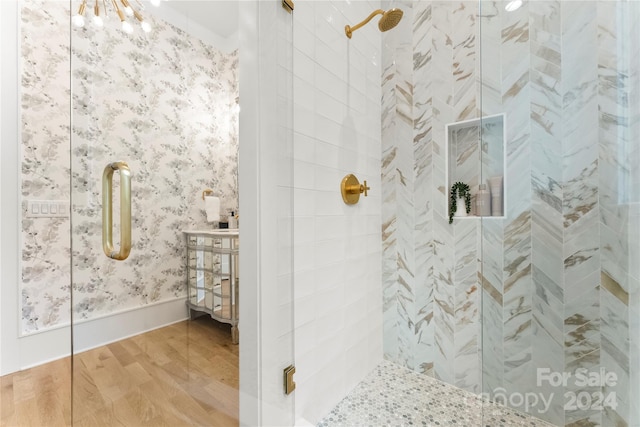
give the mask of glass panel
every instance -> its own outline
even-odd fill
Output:
[[[482,218],[482,255],[483,393],[490,399],[557,425],[637,425],[638,357],[638,199],[638,106],[639,71],[637,62],[638,2],[585,1],[482,2],[481,7],[481,48],[482,116],[504,114],[506,166],[502,191],[505,218]],[[490,144],[490,132],[483,125],[482,144]],[[490,153],[482,149],[483,165]]]
[[[71,47],[72,136],[71,147],[73,370],[73,423],[79,425],[119,424],[135,426],[144,424],[193,425],[237,425],[242,418],[239,412],[239,353],[244,347],[237,345],[240,289],[238,220],[239,80],[240,39],[238,25],[239,1],[217,1],[135,2],[119,1],[84,5],[79,0],[72,3],[73,14],[84,9],[84,24],[72,28]],[[122,198],[123,171],[113,172],[113,250],[103,254],[105,194],[104,173],[117,161],[126,162],[131,172],[131,253],[125,261],[111,259],[121,248],[127,220],[120,214],[130,201]],[[257,325],[246,322],[239,339],[258,354]],[[242,281],[247,296],[258,297],[258,281]],[[258,234],[242,236],[243,245],[257,246]],[[279,343],[291,359],[292,341]],[[245,92],[248,102],[256,102],[262,94]],[[275,164],[285,169],[287,158],[277,157]],[[254,366],[246,375],[257,376],[262,366]],[[269,379],[281,391],[282,377]],[[211,230],[232,226],[237,228],[215,233]],[[258,194],[247,192],[243,197],[255,199]],[[261,46],[249,46],[256,55]],[[254,270],[256,258],[246,264]],[[96,22],[96,9],[104,22]],[[81,18],[73,17],[74,24],[80,24]]]
[[[380,209],[384,192],[380,179],[381,55],[381,37],[377,25],[379,18],[354,32],[351,40],[345,33],[345,25],[354,25],[363,20],[380,6],[378,2],[298,1],[294,13],[293,35],[294,163],[295,191],[294,206],[295,337],[296,363],[300,374],[296,399],[296,420],[315,425],[319,423],[371,424],[361,417],[356,419],[329,414],[333,407],[362,381],[382,361],[381,222]],[[340,192],[341,182],[347,174],[354,174],[361,185],[365,180],[370,189],[366,196],[362,193],[357,204],[346,206]],[[361,413],[348,401],[343,402],[352,418]]]
[[[241,376],[241,407],[245,425],[290,425],[294,423],[293,407],[295,394],[287,395],[283,393],[283,372],[293,361],[293,345],[292,320],[293,316],[292,259],[291,207],[292,195],[291,166],[291,123],[292,111],[290,74],[291,66],[291,34],[292,16],[282,6],[281,1],[258,1],[254,2],[240,2],[242,39],[250,41],[252,49],[241,51],[242,98],[244,103],[246,93],[257,93],[242,107],[241,182],[242,194],[250,190],[260,195],[252,199],[243,197],[241,201],[241,221],[243,233],[255,233],[256,238],[251,246],[244,243],[240,258],[240,271],[250,273],[249,279],[243,278],[242,282],[252,281],[260,290],[251,295],[240,293],[242,309],[241,326],[243,321],[254,327],[255,351],[244,352],[240,360],[242,372],[256,373]]]
[[[282,369],[293,360],[292,314],[291,153],[291,16],[276,2],[225,2],[252,6],[257,12],[243,15],[241,36],[217,37],[210,30],[238,20],[221,2],[172,2],[155,9],[147,3],[131,2],[141,15],[123,18],[135,22],[133,36],[120,32],[120,17],[110,2],[52,1],[31,0],[22,2],[0,2],[2,54],[2,373],[16,373],[2,378],[2,424],[70,424],[70,320],[73,311],[75,388],[74,423],[92,425],[118,423],[140,425],[141,416],[150,424],[212,424],[201,410],[171,413],[171,405],[157,406],[158,395],[177,387],[190,392],[189,396],[175,394],[175,405],[213,412],[220,401],[231,409],[218,417],[225,424],[237,409],[237,401],[217,399],[234,395],[234,363],[227,363],[213,351],[201,358],[196,351],[209,341],[196,339],[198,331],[230,340],[229,326],[212,327],[206,316],[229,307],[239,313],[239,293],[255,310],[245,310],[244,346],[244,379],[261,387],[247,387],[243,396],[257,403],[257,425],[263,412],[261,397],[274,425],[293,424],[293,397],[282,395]],[[243,274],[225,246],[189,251],[182,230],[207,225],[201,193],[206,187],[224,194],[235,191],[233,159],[237,150],[236,98],[230,92],[231,78],[217,78],[238,61],[225,57],[242,35],[243,45],[236,57],[245,55],[245,75],[261,77],[248,83],[243,95],[251,109],[260,104],[261,111],[243,126],[247,138],[244,173],[247,212],[243,238]],[[101,254],[101,179],[105,166],[115,160],[127,161],[133,174],[133,240],[131,256],[119,264]],[[120,172],[115,172],[113,208],[115,250],[120,249]],[[142,335],[137,334],[187,317],[185,301],[203,302],[200,318]],[[4,392],[27,391],[28,399],[11,408]],[[70,27],[70,17],[83,9],[84,28]],[[220,352],[237,358],[238,348],[230,344]],[[146,36],[137,25],[141,19],[153,26]],[[34,391],[58,396],[55,404]],[[226,379],[214,384],[208,381],[222,372]],[[241,276],[254,278],[239,288]],[[269,298],[259,298],[258,285]],[[228,215],[224,197],[222,217]],[[157,377],[148,373],[157,368]]]
[[[2,387],[0,425],[68,425],[70,420],[71,386],[69,353],[71,346],[69,330],[70,289],[69,230],[69,171],[68,162],[69,140],[69,15],[64,3],[43,1],[23,1],[19,2],[0,2],[2,59],[0,73],[2,146],[1,151],[1,246],[1,342],[0,371]]]

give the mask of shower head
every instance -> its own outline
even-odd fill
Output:
[[[381,32],[385,32],[397,26],[403,16],[403,11],[400,9],[395,8],[385,11],[378,24],[379,29]]]
[[[387,31],[395,27],[400,21],[403,15],[403,10],[396,8],[386,11],[379,9],[373,12],[363,21],[356,25],[352,27],[348,25],[345,26],[345,32],[348,38],[352,38],[352,33],[356,30],[367,24],[375,16],[381,14],[382,16],[378,24],[379,30],[383,32]]]

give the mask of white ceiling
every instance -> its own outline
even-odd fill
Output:
[[[230,53],[238,48],[239,0],[164,0],[157,8],[145,1],[145,13],[148,13],[173,25],[226,53]]]
[[[238,27],[238,8],[239,0],[168,0],[161,3],[160,8],[169,8],[174,11],[183,15],[190,20],[202,26],[224,38],[228,38],[236,34]]]

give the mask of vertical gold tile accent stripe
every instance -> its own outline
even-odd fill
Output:
[[[605,272],[601,272],[601,285],[615,296],[622,302],[627,306],[629,305],[629,296],[628,292],[623,289],[619,283],[612,278]]]

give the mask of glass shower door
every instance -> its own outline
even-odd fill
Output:
[[[240,259],[245,242],[250,246],[258,237],[223,228],[239,209],[238,184],[239,120],[239,60],[243,46],[239,46],[238,2],[203,1],[183,2],[87,2],[72,0],[71,61],[72,130],[71,151],[73,394],[73,425],[239,425],[240,351],[252,358],[257,326],[240,320],[240,346],[236,342],[235,319],[240,312],[242,295],[258,295],[256,281],[242,281],[235,243],[240,240]],[[293,344],[282,341],[281,352]]]
[[[639,203],[638,92],[640,81],[637,53],[639,7],[637,2],[572,1],[482,2],[481,7],[481,46],[482,116],[504,114],[504,139],[496,141],[484,125],[481,137],[483,165],[491,161],[491,146],[503,145],[506,159],[502,188],[495,186],[504,203],[503,216],[482,219],[482,255],[483,393],[491,400],[558,425],[639,425],[637,395],[640,384],[638,354],[638,255]],[[485,421],[492,415],[487,405]]]

